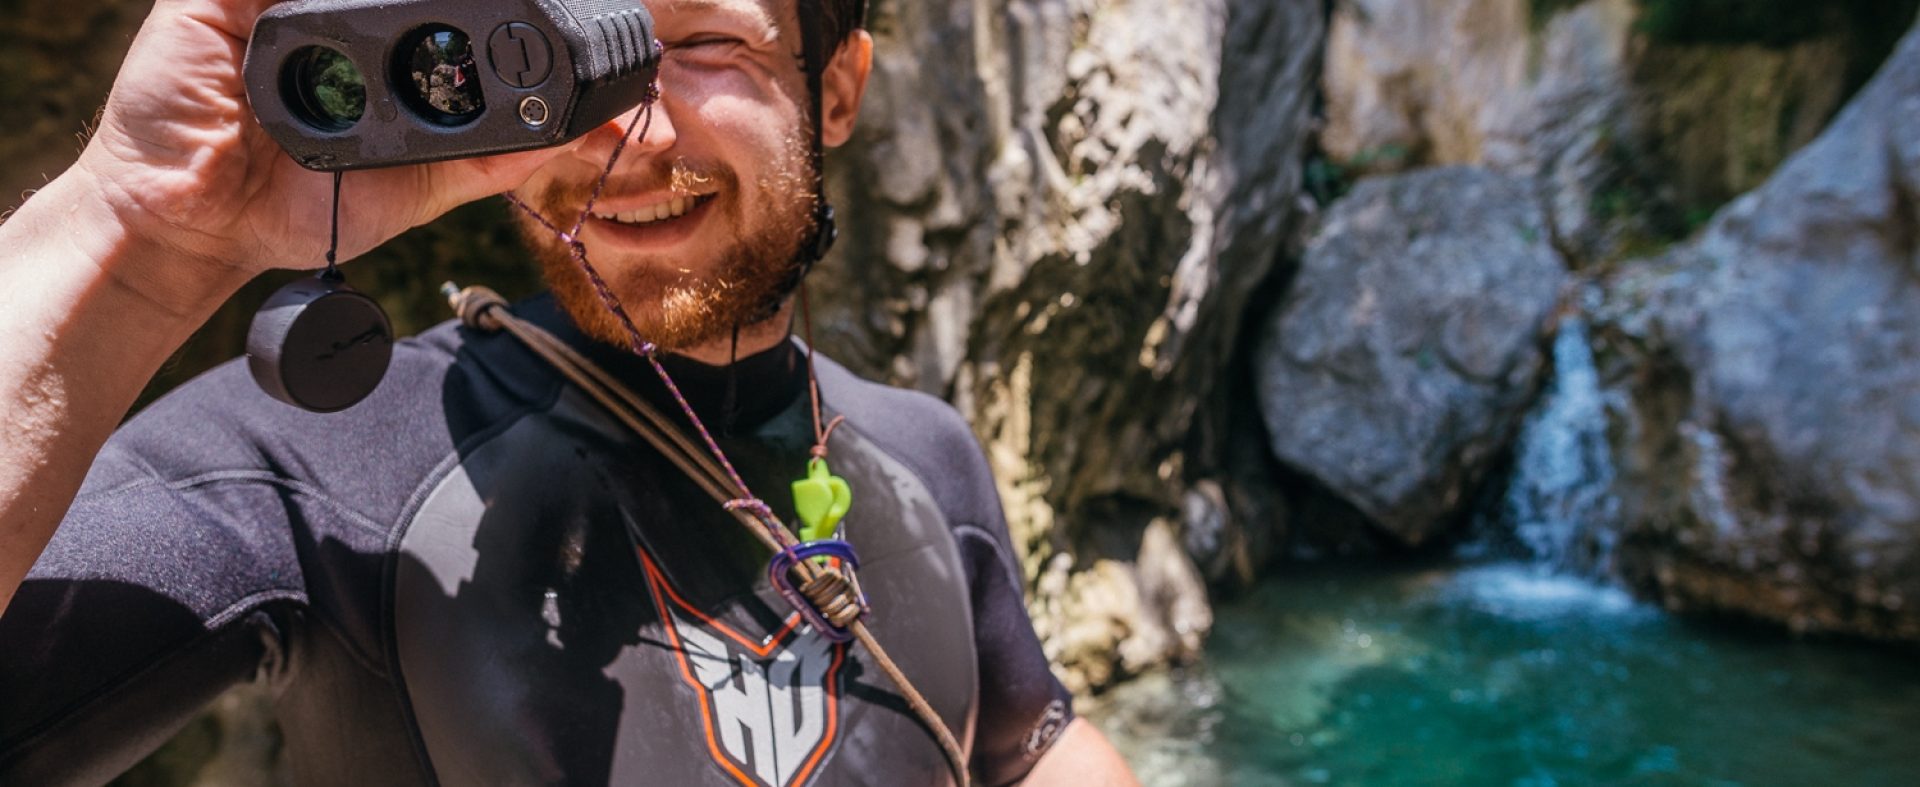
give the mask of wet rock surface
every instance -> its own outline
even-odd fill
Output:
[[[1624,514],[1618,570],[1674,608],[1733,612],[1789,624],[1796,629],[1920,640],[1920,412],[1920,186],[1920,33],[1910,33],[1884,69],[1820,138],[1788,162],[1767,184],[1720,211],[1699,239],[1645,264],[1633,266],[1610,282],[1600,340],[1602,371],[1629,405],[1614,428]]]
[[[1543,335],[1568,274],[1549,241],[1546,220],[1525,179],[1470,167],[1448,167],[1363,181],[1330,210],[1310,245],[1281,307],[1266,325],[1255,360],[1260,398],[1274,455],[1350,502],[1407,546],[1424,543],[1455,521],[1471,501],[1470,492],[1508,441],[1536,391],[1544,363]]]

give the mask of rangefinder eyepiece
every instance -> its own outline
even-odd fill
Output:
[[[649,93],[659,63],[651,18],[638,0],[294,0],[270,7],[256,22],[243,65],[249,101],[261,126],[302,166],[328,172],[486,155],[551,146],[576,138],[641,103]]]

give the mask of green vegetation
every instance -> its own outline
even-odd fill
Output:
[[[1878,56],[1871,59],[1877,63],[1913,19],[1917,0],[1640,0],[1642,10],[1638,27],[1658,42],[1678,44],[1757,44],[1779,47],[1845,30],[1862,38],[1867,45],[1885,39]],[[1536,7],[1559,5],[1553,0],[1533,0]]]
[[[1319,205],[1327,205],[1345,195],[1359,178],[1369,174],[1405,170],[1420,163],[1408,147],[1397,144],[1386,144],[1379,147],[1361,151],[1350,159],[1336,160],[1316,151],[1308,160],[1303,171],[1304,187]]]
[[[1529,0],[1529,20],[1530,28],[1536,33],[1542,30],[1551,19],[1557,15],[1580,5],[1584,0]]]
[[[1658,41],[1670,43],[1710,43],[1727,44],[1756,43],[1772,46],[1782,46],[1831,32],[1836,5],[1860,5],[1856,2],[1833,3],[1802,0],[1641,0],[1642,12],[1639,22],[1641,30]]]

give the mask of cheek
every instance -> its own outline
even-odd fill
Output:
[[[785,130],[795,127],[801,118],[798,96],[774,77],[768,69],[755,65],[730,68],[701,68],[669,65],[661,71],[661,86],[667,100],[680,112],[689,112],[717,130],[724,129],[735,135],[755,130],[778,137]]]
[[[750,186],[792,167],[790,146],[799,118],[774,105],[743,100],[730,96],[721,96],[687,107],[687,121],[679,113],[674,116],[683,147],[701,150],[724,162],[739,178],[742,186]]]

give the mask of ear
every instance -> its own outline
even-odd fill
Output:
[[[867,31],[856,28],[837,49],[822,78],[822,144],[826,147],[837,147],[845,143],[852,133],[871,68],[872,40]]]

